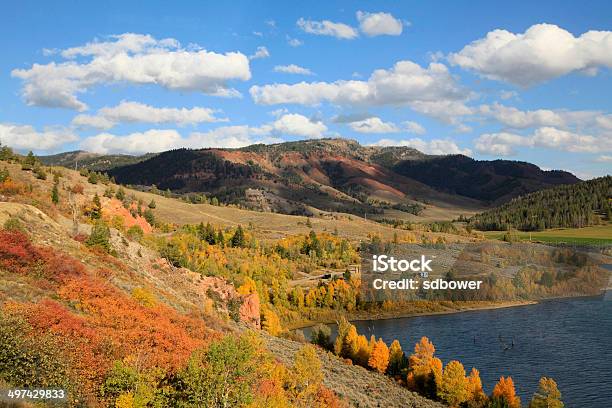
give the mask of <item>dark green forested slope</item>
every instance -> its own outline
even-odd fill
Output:
[[[541,230],[551,228],[569,228],[582,227],[612,220],[612,175],[575,184],[560,186],[532,193],[518,197],[503,205],[470,218],[471,225],[481,230],[506,230],[512,228],[526,231]]]

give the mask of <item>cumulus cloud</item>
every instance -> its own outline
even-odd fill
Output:
[[[356,15],[360,25],[360,29],[365,35],[370,36],[389,35],[396,36],[401,35],[404,26],[400,20],[395,18],[392,14],[383,12],[373,13],[358,11]]]
[[[20,125],[5,123],[0,123],[0,142],[3,144],[19,150],[50,151],[58,148],[67,143],[76,141],[78,138],[71,130],[60,127],[47,127],[42,131],[38,131],[33,127],[29,125]]]
[[[268,130],[256,127],[242,126],[224,126],[205,132],[192,132],[185,138],[175,130],[152,129],[144,132],[139,132],[120,136],[107,133],[103,133],[84,139],[80,144],[81,149],[102,154],[117,153],[137,155],[152,152],[160,152],[183,147],[190,148],[207,148],[211,147],[224,148],[237,148],[258,143],[275,143],[282,140],[270,135]]]
[[[356,29],[346,24],[333,22],[326,20],[321,21],[305,20],[304,18],[300,18],[296,24],[302,30],[307,33],[317,35],[332,36],[339,39],[354,39],[358,37],[358,33]]]
[[[314,74],[310,69],[299,66],[294,64],[289,64],[291,65],[278,65],[274,67],[274,71],[276,72],[292,74],[305,75],[314,75]]]
[[[94,42],[58,52],[66,60],[45,64],[34,64],[30,69],[14,69],[11,74],[23,81],[22,96],[29,105],[67,108],[82,111],[88,108],[77,96],[97,85],[123,82],[133,84],[155,84],[172,90],[198,91],[208,94],[222,96],[240,96],[239,92],[227,86],[230,80],[249,80],[251,76],[248,57],[239,52],[217,53],[195,48],[185,49],[175,39],[164,39],[158,40],[148,35],[126,33],[109,37],[109,41]]]
[[[367,81],[353,80],[341,80],[333,82],[302,82],[294,84],[273,84],[250,87],[250,94],[256,103],[265,105],[286,104],[316,105],[323,102],[328,102],[340,105],[361,105],[370,106],[393,105],[407,105],[420,112],[444,118],[451,114],[458,115],[472,113],[464,104],[470,93],[457,83],[444,64],[431,63],[426,69],[411,61],[399,61],[389,70],[381,69],[374,71]]]
[[[449,55],[450,62],[463,68],[473,70],[486,78],[504,81],[526,87],[577,71],[593,74],[600,67],[612,67],[612,31],[589,31],[577,37],[571,33],[555,25],[549,24],[538,24],[530,27],[525,33],[517,34],[500,29],[489,32],[485,38],[479,39],[464,47],[461,51]]]
[[[180,147],[183,141],[180,134],[175,130],[164,130],[153,129],[143,132],[138,132],[123,136],[118,136],[108,133],[103,133],[84,139],[81,143],[81,148],[87,151],[104,154],[114,153],[129,154],[139,154],[160,152]]]
[[[109,129],[120,123],[174,123],[180,126],[209,122],[227,121],[227,119],[219,118],[215,116],[216,111],[212,109],[199,107],[189,108],[159,108],[137,102],[127,101],[122,101],[119,105],[112,107],[105,107],[100,109],[96,115],[77,115],[72,121],[72,125],[79,127],[90,127],[100,129]]]
[[[353,130],[360,133],[395,133],[400,131],[399,127],[394,124],[394,123],[382,121],[379,117],[370,117],[362,120],[354,121],[349,123],[349,127]]]
[[[564,127],[566,122],[562,115],[551,110],[541,109],[530,111],[522,111],[516,108],[495,103],[492,105],[484,105],[480,107],[480,113],[486,116],[494,119],[506,126],[519,129],[538,126],[551,126]]]
[[[423,126],[416,122],[412,121],[404,121],[403,124],[408,132],[411,133],[415,134],[422,135],[426,133],[426,129]]]
[[[287,39],[287,43],[292,47],[298,47],[302,45],[303,45],[303,41],[299,40],[300,39],[289,37],[291,36],[287,36],[286,39]]]
[[[281,135],[290,135],[308,138],[321,138],[328,129],[321,121],[314,121],[304,116],[297,114],[284,114],[273,121],[260,126],[252,126],[240,125],[219,127],[205,132],[192,132],[185,136],[173,129],[155,129],[123,135],[116,135],[106,132],[86,138],[81,142],[80,147],[84,150],[104,154],[114,153],[131,154],[142,154],[152,152],[160,152],[183,147],[190,148],[205,148],[209,147],[228,148],[237,148],[259,143],[275,143],[282,142]]]
[[[437,155],[456,154],[470,155],[472,154],[471,150],[467,148],[463,149],[458,146],[453,140],[447,139],[434,139],[427,141],[420,138],[412,138],[407,140],[400,140],[382,139],[373,144],[376,146],[405,146],[412,147],[424,153]]]
[[[595,153],[612,151],[612,134],[603,134],[596,136],[569,131],[546,126],[538,128],[532,133],[525,136],[507,132],[483,134],[476,139],[474,143],[476,150],[483,154],[500,155],[507,156],[516,154],[516,147],[536,147],[581,153]]]
[[[517,129],[522,129],[540,127],[552,127],[571,130],[584,129],[589,129],[595,133],[599,133],[603,131],[612,130],[612,115],[593,110],[574,111],[558,109],[558,110],[543,109],[529,110],[521,110],[514,107],[504,105],[497,103],[490,105],[482,105],[474,111],[486,118],[492,119],[508,128]]]
[[[105,130],[111,129],[117,123],[102,116],[94,115],[80,114],[72,118],[71,125],[78,128],[91,128]]]
[[[249,59],[259,59],[266,58],[270,57],[270,54],[268,50],[265,46],[261,46],[257,47],[256,52],[250,56],[249,55]]]
[[[309,138],[321,138],[327,130],[327,127],[320,121],[314,121],[302,115],[296,114],[285,114],[276,120],[272,125],[273,130],[277,133],[292,135]]]

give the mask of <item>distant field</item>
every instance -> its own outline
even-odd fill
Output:
[[[602,244],[612,244],[612,224],[582,228],[564,229],[553,229],[544,231],[532,232],[517,232],[521,240],[529,240],[556,243],[581,244],[601,245]],[[493,239],[501,239],[506,231],[488,231],[484,233],[485,237]]]

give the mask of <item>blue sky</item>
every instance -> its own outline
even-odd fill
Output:
[[[135,154],[181,147],[238,147],[254,143],[324,137],[348,137],[365,144],[409,145],[432,154],[463,153],[479,159],[503,158],[533,162],[544,168],[568,169],[584,179],[612,173],[612,50],[611,3],[607,1],[571,2],[456,2],[452,1],[358,2],[173,2],[57,2],[21,2],[4,6],[0,22],[0,45],[5,53],[0,62],[0,141],[24,152],[30,149],[41,154],[77,149]]]

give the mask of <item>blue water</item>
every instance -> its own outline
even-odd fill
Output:
[[[527,405],[542,376],[553,377],[561,390],[566,407],[591,408],[612,408],[612,302],[609,297],[591,297],[545,301],[535,305],[452,314],[383,320],[354,322],[359,332],[368,336],[373,334],[384,339],[388,344],[395,339],[399,340],[404,350],[408,353],[412,351],[416,342],[423,336],[429,337],[436,347],[436,354],[445,364],[454,358],[463,363],[468,374],[472,367],[479,369],[485,391],[488,395],[500,376],[511,376],[524,405]],[[509,345],[513,339],[515,347],[504,351],[504,344]]]

